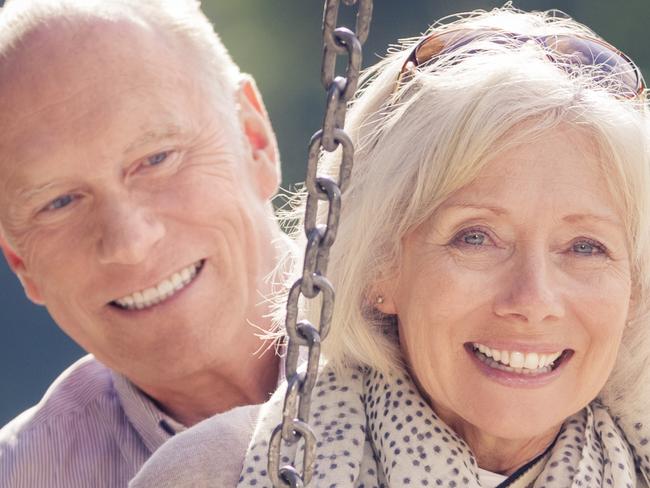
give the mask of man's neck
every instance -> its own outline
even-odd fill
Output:
[[[229,371],[221,365],[213,370],[194,375],[190,378],[179,379],[175,384],[155,387],[141,387],[163,411],[179,422],[188,427],[217,414],[225,412],[239,406],[259,404],[268,400],[277,386],[280,369],[280,360],[272,348],[260,356],[253,356],[246,360],[230,365]]]

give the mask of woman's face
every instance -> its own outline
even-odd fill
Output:
[[[589,138],[565,127],[528,144],[511,149],[488,163],[474,182],[450,196],[427,222],[405,237],[397,280],[380,283],[377,288],[384,298],[381,311],[398,315],[401,347],[416,381],[440,416],[460,433],[470,429],[507,439],[524,439],[554,431],[565,418],[581,409],[597,395],[612,370],[628,314],[631,291],[630,267],[625,228],[619,211],[607,189]]]

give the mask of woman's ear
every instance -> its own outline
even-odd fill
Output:
[[[396,279],[383,279],[375,283],[371,288],[368,297],[369,305],[380,312],[386,315],[393,315],[397,314],[397,308],[395,300]]]
[[[16,274],[22,285],[26,296],[34,303],[38,305],[43,305],[44,303],[43,299],[38,287],[33,279],[31,278],[23,260],[10,246],[0,231],[0,247],[11,270]]]
[[[251,172],[260,195],[263,199],[268,200],[276,193],[280,182],[280,171],[279,156],[276,139],[267,113],[260,94],[253,79],[247,75],[242,75],[238,88],[239,119],[248,144],[251,160]]]

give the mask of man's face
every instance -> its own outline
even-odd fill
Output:
[[[237,349],[248,349],[256,339],[245,321],[260,319],[257,308],[272,261],[268,201],[277,183],[272,135],[263,128],[264,117],[249,103],[250,121],[243,112],[226,117],[229,107],[207,87],[195,60],[163,36],[134,26],[104,23],[74,36],[60,36],[54,28],[32,35],[19,55],[1,72],[0,83],[0,218],[6,236],[5,252],[31,299],[46,306],[57,323],[78,343],[108,365],[144,383],[166,375],[182,377],[202,368],[215,367]],[[244,106],[251,100],[242,95]]]

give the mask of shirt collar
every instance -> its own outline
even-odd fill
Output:
[[[154,402],[123,375],[112,371],[113,384],[126,415],[129,421],[141,437],[145,445],[151,453],[155,452],[162,444],[174,435],[187,429],[184,425],[176,421],[171,417],[160,410]]]
[[[187,427],[166,414],[145,394],[123,375],[111,370],[114,388],[118,395],[123,408],[129,421],[138,433],[151,453],[155,452],[162,444],[176,434],[185,431]],[[283,358],[279,358],[278,383],[282,382],[285,378],[285,367]],[[299,363],[305,362],[305,353],[301,351]]]

